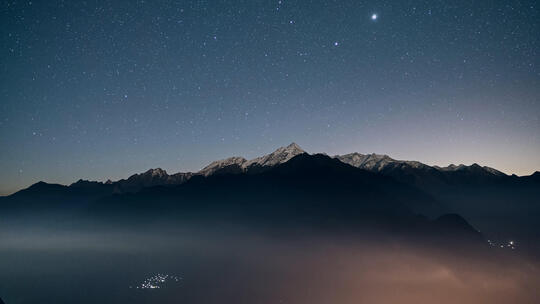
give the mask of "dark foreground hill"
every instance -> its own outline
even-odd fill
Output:
[[[228,222],[271,230],[284,230],[300,228],[317,229],[339,229],[347,231],[374,231],[394,234],[466,239],[482,241],[482,235],[458,215],[444,216],[433,221],[422,215],[422,211],[444,212],[433,197],[415,187],[397,181],[390,177],[354,167],[322,154],[312,155],[304,153],[295,156],[285,162],[255,173],[241,172],[195,176],[188,181],[179,185],[154,186],[145,188],[135,193],[114,193],[113,185],[87,182],[65,186],[40,183],[2,200],[3,215],[26,216],[30,214],[64,215],[74,221],[78,219],[132,225],[158,221],[175,222],[195,221]]]

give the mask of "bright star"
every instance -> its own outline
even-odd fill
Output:
[[[372,14],[371,18],[372,20],[376,20],[378,16],[376,15],[378,14]]]

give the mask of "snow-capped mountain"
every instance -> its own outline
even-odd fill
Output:
[[[20,213],[24,210],[40,212],[55,210],[66,212],[72,210],[84,210],[94,214],[117,214],[122,217],[128,213],[138,216],[150,211],[165,215],[175,208],[178,214],[189,216],[190,212],[217,214],[222,211],[233,216],[248,214],[266,218],[270,209],[278,216],[302,214],[302,219],[309,219],[313,216],[345,216],[348,220],[370,214],[404,214],[409,211],[430,216],[439,216],[441,212],[467,210],[473,207],[484,216],[484,211],[494,210],[493,215],[519,214],[516,219],[530,218],[530,213],[540,214],[539,208],[530,210],[540,195],[540,172],[524,177],[510,176],[491,168],[478,165],[452,165],[445,167],[430,166],[416,161],[397,160],[386,155],[353,153],[331,157],[321,154],[309,154],[293,143],[269,154],[249,160],[242,157],[233,157],[213,162],[198,172],[168,174],[165,170],[157,168],[116,181],[100,182],[81,180],[68,186],[40,182],[7,197],[0,197],[0,211]],[[440,220],[441,228],[440,233],[455,234],[445,228],[463,225],[459,218],[447,217]]]
[[[283,164],[299,155],[307,154],[296,142],[279,148],[272,153],[249,160],[238,156],[212,162],[197,172],[181,172],[169,175],[165,170],[159,168],[151,169],[139,174],[135,174],[127,178],[116,181],[108,181],[104,183],[81,180],[69,186],[75,189],[100,189],[105,192],[110,191],[118,193],[137,192],[144,188],[156,186],[171,186],[183,184],[196,176],[208,177],[213,175],[234,174],[257,174]],[[417,161],[396,160],[387,155],[351,153],[349,154],[332,156],[336,160],[354,167],[375,173],[391,177],[403,183],[412,184],[423,189],[431,190],[458,184],[473,184],[490,180],[496,180],[500,178],[509,178],[509,176],[495,169],[475,164],[469,166],[463,165],[450,165],[446,167],[430,166]]]
[[[372,171],[378,172],[382,171],[390,166],[395,167],[396,165],[403,166],[408,166],[414,168],[426,168],[430,166],[416,161],[410,161],[396,160],[392,158],[387,155],[375,154],[361,154],[355,152],[355,153],[333,156],[343,162],[356,167]]]
[[[105,184],[114,186],[114,192],[136,192],[147,187],[167,185],[178,185],[183,183],[195,176],[208,176],[218,174],[258,173],[272,167],[286,162],[298,155],[305,153],[296,143],[292,143],[285,147],[281,147],[269,154],[249,160],[242,157],[232,157],[212,162],[198,172],[181,172],[170,175],[164,170],[160,168],[151,169],[143,173],[133,175],[127,178],[116,181],[112,181],[108,180]]]
[[[417,186],[423,189],[427,189],[432,190],[449,185],[462,184],[474,184],[503,177],[508,177],[507,175],[495,169],[485,166],[483,167],[477,164],[473,164],[468,166],[462,164],[457,166],[452,164],[446,167],[430,166],[417,161],[396,160],[386,155],[351,153],[350,154],[333,156],[343,162],[358,168],[389,176],[399,181]]]
[[[442,172],[467,172],[499,176],[503,176],[507,175],[491,167],[481,166],[475,163],[469,166],[461,164],[457,166],[453,164],[446,167],[430,166],[417,161],[396,160],[387,155],[373,154],[362,154],[354,152],[354,153],[333,156],[343,162],[362,169],[377,172],[383,172],[392,169],[397,169],[395,168],[404,169],[409,168],[426,170],[435,169]]]
[[[240,173],[244,171],[245,164],[249,161],[242,157],[232,157],[221,160],[215,161],[206,166],[197,173],[202,175],[207,176],[211,175],[217,172],[228,173]]]
[[[270,154],[260,157],[251,160],[246,163],[246,167],[256,166],[265,167],[273,166],[284,163],[288,161],[292,158],[296,156],[307,152],[300,148],[297,144],[293,142],[289,145],[285,147],[281,147],[276,150]]]
[[[133,175],[126,179],[123,179],[115,182],[107,181],[107,184],[111,184],[115,186],[115,192],[135,192],[143,188],[148,187],[160,185],[169,185],[180,184],[190,179],[194,174],[189,172],[183,174],[182,172],[170,175],[164,170],[160,168],[150,169],[143,173]]]
[[[248,173],[258,172],[267,168],[284,163],[296,156],[306,152],[295,143],[292,143],[285,147],[281,147],[269,154],[249,160],[242,157],[233,157],[213,162],[197,173],[206,176],[212,175],[218,173],[243,173],[250,172]]]
[[[450,165],[446,167],[430,166],[417,161],[396,160],[387,155],[377,154],[362,154],[354,153],[333,156],[334,158],[346,164],[368,171],[389,176],[406,183],[424,187],[432,187],[448,183],[473,181],[479,179],[503,177],[507,175],[495,169],[475,164],[470,166],[462,165]],[[143,173],[133,175],[128,178],[113,182],[107,180],[107,184],[114,185],[115,192],[135,192],[146,187],[162,185],[180,185],[195,176],[206,176],[228,174],[238,174],[242,173],[255,174],[287,162],[296,156],[306,153],[296,142],[289,145],[279,148],[272,153],[249,160],[243,157],[237,156],[215,161],[206,166],[198,172],[181,172],[170,175],[164,170],[159,168],[149,170]]]
[[[486,172],[490,174],[498,176],[502,176],[507,175],[502,172],[490,167],[486,166],[481,166],[475,163],[470,166],[462,165],[464,164],[456,165],[452,164],[448,166],[444,167],[434,166],[436,169],[447,172],[466,171]]]

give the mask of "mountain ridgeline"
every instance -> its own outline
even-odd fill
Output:
[[[506,181],[510,180],[521,181],[530,180],[539,181],[540,171],[528,177],[509,176],[495,169],[475,164],[469,166],[463,165],[451,165],[447,167],[430,166],[416,161],[408,161],[396,160],[386,155],[352,153],[332,157],[344,163],[360,169],[391,177],[402,182],[415,185],[426,190],[431,190],[431,187],[441,187],[466,184],[473,185],[496,181]],[[160,168],[150,169],[143,173],[133,175],[125,179],[114,181],[109,180],[105,183],[80,180],[74,183],[69,187],[95,189],[96,187],[109,185],[101,188],[118,193],[132,193],[137,192],[144,188],[156,186],[180,185],[197,176],[206,176],[229,174],[254,174],[263,172],[273,167],[284,163],[296,156],[307,153],[295,143],[282,147],[267,155],[250,160],[238,156],[212,162],[198,172],[181,172],[169,175],[166,171]]]
[[[495,169],[475,164],[443,167],[430,166],[414,161],[399,161],[384,155],[355,153],[331,157],[323,154],[308,154],[294,143],[264,156],[249,160],[238,156],[213,162],[198,172],[177,173],[170,175],[163,169],[152,169],[119,181],[96,182],[80,180],[68,186],[40,182],[7,197],[0,198],[0,208],[4,217],[11,214],[24,215],[34,212],[54,213],[138,221],[145,217],[187,219],[202,218],[240,222],[248,221],[273,225],[283,225],[303,223],[310,225],[336,225],[350,224],[402,231],[451,231],[453,226],[459,231],[469,231],[463,235],[479,235],[459,214],[485,229],[498,229],[500,225],[489,226],[498,217],[505,217],[507,231],[535,231],[539,213],[540,183],[539,172],[527,177],[509,176]]]

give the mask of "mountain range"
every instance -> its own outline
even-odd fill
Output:
[[[116,181],[101,182],[80,180],[68,186],[40,182],[7,197],[0,197],[0,216],[55,213],[99,217],[110,216],[139,221],[147,216],[185,218],[216,218],[234,220],[265,222],[269,225],[288,222],[347,222],[381,224],[396,228],[396,223],[400,223],[397,230],[413,227],[425,227],[426,219],[419,221],[419,215],[437,218],[446,214],[460,214],[478,226],[496,233],[525,233],[532,237],[538,237],[540,212],[540,171],[526,177],[510,176],[495,169],[475,164],[443,167],[431,166],[415,161],[396,160],[385,155],[352,153],[344,155],[309,154],[293,143],[269,154],[249,160],[242,157],[233,157],[213,162],[199,171],[170,174],[159,168]],[[450,220],[460,227],[461,220]]]
[[[462,164],[458,165],[450,165],[446,167],[430,166],[417,161],[396,160],[387,155],[352,153],[348,154],[331,156],[339,161],[357,168],[392,177],[400,181],[426,188],[436,186],[475,183],[498,180],[519,179],[516,175],[509,176],[493,168],[476,164],[468,166]],[[206,176],[229,174],[254,174],[262,172],[277,165],[282,164],[299,155],[308,153],[294,142],[287,146],[281,147],[269,154],[249,160],[239,156],[230,157],[225,159],[214,161],[197,172],[182,172],[169,174],[161,168],[157,168],[116,181],[109,180],[102,184],[111,185],[115,193],[137,192],[144,188],[156,186],[177,185],[184,183],[196,176]],[[96,185],[102,183],[83,180],[80,180],[70,185],[70,187],[80,187]],[[533,179],[538,180],[540,176],[538,171],[532,175],[521,179]]]

